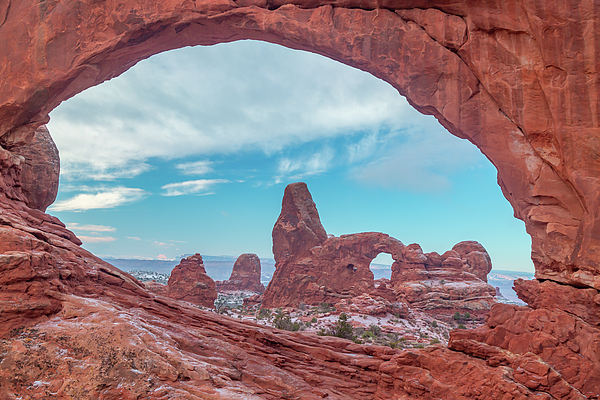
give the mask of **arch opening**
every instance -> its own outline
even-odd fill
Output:
[[[358,71],[320,57],[258,42],[238,42],[214,47],[200,47],[163,55],[142,63],[120,78],[88,91],[61,106],[49,124],[59,143],[72,146],[67,153],[80,152],[66,169],[66,189],[51,210],[84,238],[85,246],[97,254],[110,256],[172,259],[183,254],[236,255],[250,251],[271,259],[270,231],[276,216],[282,184],[303,174],[313,191],[321,192],[319,203],[326,223],[335,233],[378,230],[410,242],[416,241],[432,249],[447,248],[464,239],[478,239],[488,243],[507,237],[516,238],[514,233],[495,234],[485,239],[479,238],[490,229],[479,225],[478,220],[490,217],[470,217],[466,207],[485,215],[484,209],[492,203],[511,213],[492,181],[494,171],[474,149],[451,136],[435,122],[413,110],[386,84]],[[253,107],[264,109],[285,103],[289,92],[299,97],[273,114],[291,115],[297,126],[320,111],[318,107],[300,108],[311,98],[324,98],[329,91],[334,94],[317,105],[334,110],[325,114],[325,123],[302,125],[303,133],[308,136],[311,129],[327,131],[321,137],[309,138],[300,147],[300,156],[294,143],[297,132],[288,133],[292,144],[284,140],[279,153],[265,147],[273,143],[273,136],[265,136],[262,143],[245,145],[258,148],[245,158],[239,151],[223,150],[232,140],[211,151],[177,159],[182,148],[194,150],[193,134],[206,141],[217,127],[231,133],[249,119],[244,119],[224,127],[213,121],[208,133],[191,129],[175,139],[159,116],[161,103],[145,105],[143,97],[171,100],[180,95],[172,88],[186,88],[178,101],[203,107],[218,95],[213,88],[223,84],[222,92],[232,92],[221,103],[221,109],[235,101],[236,89],[244,81],[246,91],[253,93],[244,100]],[[82,209],[68,208],[70,201],[81,195],[106,195],[111,190],[88,192],[94,185],[101,189],[112,185],[123,193],[121,208],[137,218],[136,231],[122,227],[124,222],[112,208]],[[248,188],[248,176],[223,175],[220,169],[240,168],[240,157],[244,163],[256,157],[271,158],[269,175],[249,183],[260,188]],[[89,142],[110,143],[95,171],[92,162],[78,169],[89,176],[78,183],[86,192],[69,191],[78,179],[72,172],[82,165],[80,160],[94,161],[94,153],[82,151]],[[229,69],[218,61],[235,66],[255,52],[262,55],[263,62],[290,58],[289,62],[274,62],[270,69],[253,62],[250,69],[266,69],[263,74],[252,76],[257,82],[253,88],[243,68]],[[158,151],[141,154],[147,158],[116,163],[121,169],[103,169],[110,157],[119,160],[132,153],[136,142],[158,143]],[[182,181],[215,181],[211,189],[168,194],[169,186]],[[342,163],[331,162],[323,171],[308,169],[314,160],[307,155],[315,149],[320,153],[332,152]],[[356,129],[348,125],[347,116],[360,113],[360,108],[381,109],[384,103],[394,105],[374,118],[363,113]],[[285,84],[272,90],[267,88],[277,82],[290,82],[299,76],[310,81],[306,86],[324,87],[316,92],[301,92],[296,85]],[[390,182],[372,186],[368,182],[376,171],[383,179],[390,168],[409,168],[406,172],[389,174]],[[203,63],[211,67],[184,76],[183,83],[173,80],[185,70],[176,66],[198,65]],[[115,149],[115,143],[127,136],[115,128],[116,135],[111,135],[107,127],[124,127],[132,132],[132,140],[122,142],[122,149]],[[450,147],[475,164],[457,165],[452,154],[444,160],[444,152]],[[193,97],[202,88],[192,81],[194,75],[202,75],[198,80],[204,85],[212,79],[204,97]],[[280,176],[284,162],[300,164],[305,168]],[[390,159],[395,151],[406,156],[397,164],[380,164],[380,158]],[[502,242],[494,252],[501,260],[503,249],[519,247],[517,239],[509,244]],[[95,129],[102,134],[78,143],[78,135]],[[254,205],[258,217],[248,217],[233,209],[242,209]],[[173,207],[167,201],[174,202],[178,210],[191,210],[186,216],[165,213]],[[450,182],[440,169],[462,174],[457,182]],[[483,189],[480,195],[484,200],[473,198],[474,189],[484,187],[496,192],[488,196]],[[90,234],[88,225],[117,230]],[[523,270],[529,266],[527,245],[522,247]],[[184,229],[177,221],[191,218],[190,225],[201,229]],[[226,246],[244,239],[251,242],[234,250]],[[260,89],[276,99],[269,103],[260,100]],[[441,164],[430,166],[430,162],[419,164],[418,159],[437,158]],[[110,118],[130,109],[134,118]],[[450,238],[436,237],[431,232],[455,232]],[[187,127],[207,124],[197,119],[186,123]],[[325,77],[310,80],[313,71],[320,71]],[[261,233],[250,238],[243,233],[252,229]],[[177,109],[166,104],[166,114],[176,114]],[[188,174],[184,167],[197,168],[198,175]],[[148,207],[154,207],[153,219],[146,218]],[[137,106],[150,110],[144,115],[138,116]],[[159,227],[165,236],[147,234]],[[154,82],[165,82],[158,90],[152,93]],[[222,227],[223,233],[218,237],[211,227]],[[127,254],[124,249],[142,248],[142,241],[147,247]],[[156,136],[164,136],[175,145],[159,141]],[[208,209],[203,218],[196,215],[200,208]],[[278,130],[285,126],[281,119],[274,122]],[[91,113],[98,114],[90,125],[87,120]],[[238,101],[239,108],[248,113],[246,104]],[[216,120],[228,118],[220,110]],[[288,75],[277,74],[278,70],[290,70]],[[466,198],[458,196],[463,191],[471,192]],[[201,244],[201,248],[190,247],[189,242]],[[81,97],[80,106],[69,106]],[[153,254],[148,251],[148,245],[156,246]],[[414,175],[428,182],[415,182]],[[515,220],[512,229],[522,229]],[[116,103],[101,111],[111,100]],[[438,179],[446,183],[435,188]],[[491,224],[505,224],[500,218]],[[89,146],[95,153],[100,145]],[[159,128],[150,133],[152,123]],[[153,82],[136,88],[140,82]],[[215,195],[199,196],[217,190]],[[515,261],[505,258],[504,265]],[[166,147],[171,153],[159,153]],[[233,231],[234,239],[225,239]],[[310,71],[302,76],[302,68]],[[363,179],[352,177],[362,173]],[[365,87],[377,87],[366,92]],[[141,95],[127,96],[138,91]],[[298,108],[296,115],[289,110]],[[195,51],[202,55],[194,58]]]

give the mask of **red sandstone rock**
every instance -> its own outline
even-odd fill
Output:
[[[306,184],[301,182],[288,185],[285,190],[282,202],[282,210],[273,230],[273,251],[276,262],[284,262],[290,255],[299,256],[309,256],[311,248],[322,244],[327,238],[327,234],[320,221],[317,209],[310,193],[307,188]]]
[[[391,284],[396,294],[397,299],[409,303],[410,307],[421,310],[440,318],[453,316],[457,312],[463,313],[468,312],[472,315],[481,317],[485,316],[492,305],[496,303],[495,297],[496,293],[495,289],[487,283],[487,273],[491,268],[491,262],[483,246],[476,242],[461,242],[441,256],[437,253],[424,254],[418,244],[407,245],[403,251],[403,257],[392,265],[392,271]],[[485,281],[479,277],[485,276]]]
[[[153,293],[163,296],[168,296],[168,286],[164,284],[159,283],[153,280],[154,281],[151,281],[143,282],[146,289]]]
[[[161,51],[195,44],[211,44],[240,39],[259,39],[319,53],[360,68],[390,83],[421,112],[434,115],[451,133],[475,143],[497,168],[503,192],[532,236],[533,255],[539,278],[599,288],[600,240],[594,233],[600,224],[599,203],[599,164],[594,156],[599,129],[595,123],[596,73],[588,66],[597,64],[595,48],[596,32],[582,27],[600,17],[592,3],[562,0],[558,4],[520,0],[482,2],[473,0],[416,2],[347,0],[330,2],[278,0],[270,3],[254,0],[189,2],[185,0],[170,0],[157,3],[142,0],[123,6],[102,2],[83,4],[59,1],[34,14],[34,0],[15,1],[3,0],[1,11],[0,52],[3,81],[0,92],[0,144],[8,151],[30,141],[36,128],[48,120],[48,113],[61,102],[86,88],[116,76],[139,61]],[[0,185],[7,197],[22,200],[18,179],[9,173]]]
[[[183,259],[172,271],[167,284],[168,290],[168,296],[174,299],[187,301],[210,308],[214,307],[214,302],[217,297],[217,293],[215,283],[206,273],[201,255],[197,253],[193,255]]]
[[[600,341],[600,329],[563,311],[546,309],[533,310],[529,308],[503,304],[497,304],[493,306],[485,326],[472,331],[456,330],[451,332],[449,348],[486,359],[490,366],[506,365],[515,369],[517,380],[533,390],[543,390],[558,398],[566,398],[581,394],[589,398],[596,398],[600,392],[600,365],[597,360],[598,348]],[[522,360],[522,357],[531,358],[533,365],[517,367],[514,360]]]
[[[228,281],[217,281],[216,286],[218,291],[233,291],[240,290],[251,291],[259,293],[263,293],[265,289],[264,285],[260,282],[261,274],[261,266],[259,257],[255,254],[246,253],[239,256],[235,263],[230,277]]]
[[[349,398],[549,398],[584,398],[577,390],[592,398],[598,394],[597,326],[589,324],[598,313],[586,310],[592,293],[578,288],[600,289],[600,190],[598,152],[598,29],[600,10],[595,3],[567,0],[544,2],[526,0],[340,1],[275,0],[269,3],[257,0],[191,2],[187,0],[104,2],[49,2],[0,0],[0,205],[0,329],[3,360],[0,364],[0,397],[41,398],[57,392],[59,398],[155,398],[178,397]],[[79,248],[77,239],[58,220],[27,207],[21,184],[21,159],[12,151],[31,142],[35,129],[48,120],[48,114],[57,104],[89,87],[120,74],[135,63],[161,51],[196,44],[208,45],[239,39],[260,39],[322,54],[372,73],[398,89],[418,110],[433,115],[451,132],[474,143],[498,169],[498,183],[532,238],[532,251],[537,278],[572,285],[563,291],[543,282],[522,288],[522,295],[538,308],[534,310],[497,305],[492,308],[487,328],[454,336],[454,352],[438,347],[400,352],[375,351],[340,340],[277,332],[231,321],[147,292],[136,280]],[[427,261],[437,268],[442,261],[428,256]],[[553,299],[552,293],[568,294],[565,299]]]
[[[475,241],[463,241],[455,245],[452,250],[456,251],[465,262],[463,264],[463,270],[473,274],[483,281],[487,283],[487,276],[492,268],[491,258],[483,246]]]
[[[35,132],[32,142],[28,145],[24,147],[15,149],[13,152],[25,158],[22,164],[21,176],[20,179],[24,196],[26,197],[28,206],[43,211],[45,211],[48,206],[53,203],[58,192],[60,167],[59,153],[46,127],[41,125]]]
[[[483,317],[495,301],[495,289],[486,283],[491,261],[483,246],[476,242],[461,242],[441,256],[436,253],[425,255],[417,243],[405,247],[400,241],[380,233],[362,233],[329,238],[310,248],[288,244],[297,242],[298,232],[307,232],[306,227],[309,223],[324,232],[315,205],[305,184],[295,184],[287,186],[284,196],[281,214],[273,230],[273,252],[282,255],[276,263],[276,270],[263,297],[262,307],[294,307],[301,303],[316,305],[322,303],[339,304],[343,307],[363,294],[379,296],[391,303],[407,302],[414,308],[439,316],[451,317],[458,311]],[[389,252],[394,260],[391,281],[375,285],[370,267],[371,261],[381,252]],[[297,198],[311,200],[303,202],[305,213],[290,210],[299,210]]]
[[[408,315],[408,308],[405,303],[391,302],[379,297],[370,296],[369,294],[363,294],[349,299],[345,299],[339,302],[334,305],[337,312],[350,313],[375,316],[385,316],[388,314],[392,314],[403,318]]]

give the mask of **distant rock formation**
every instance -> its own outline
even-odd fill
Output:
[[[232,291],[239,290],[250,291],[258,293],[263,293],[265,289],[264,285],[260,282],[261,274],[261,265],[259,257],[255,254],[250,253],[246,253],[239,256],[235,263],[229,280],[216,282],[216,287],[218,291]]]
[[[216,284],[206,273],[201,255],[197,253],[184,259],[172,270],[167,286],[167,295],[174,299],[188,301],[203,306],[212,308],[217,297]]]
[[[423,254],[421,247],[417,244],[412,244],[404,247],[402,260],[394,262],[392,266],[391,284],[399,300],[407,301],[412,307],[426,312],[434,310],[437,315],[443,314],[450,315],[458,311],[476,315],[488,312],[491,306],[496,303],[495,297],[496,293],[495,288],[479,277],[487,278],[487,272],[492,269],[489,255],[479,243],[473,241],[457,243],[453,248],[461,251],[463,255],[455,250],[450,250],[441,255],[435,252]]]
[[[29,207],[43,211],[54,202],[58,193],[60,166],[59,152],[46,126],[42,125],[34,132],[33,141],[26,146],[14,148],[13,152],[25,158],[21,166],[21,181],[22,191],[26,199]]]
[[[412,307],[436,314],[443,313],[488,311],[495,302],[495,289],[487,283],[487,274],[491,269],[491,259],[481,244],[474,241],[460,242],[442,256],[436,253],[423,254],[421,247],[417,244],[405,246],[398,240],[382,233],[370,232],[328,237],[320,221],[316,206],[305,183],[292,183],[286,187],[282,203],[282,210],[273,230],[273,251],[276,262],[276,270],[262,298],[262,307],[294,307],[302,303],[314,305],[322,303],[339,303],[343,300],[367,294],[394,303],[409,303]],[[374,276],[370,268],[371,261],[382,252],[389,253],[394,260],[391,280],[381,280],[375,285]]]

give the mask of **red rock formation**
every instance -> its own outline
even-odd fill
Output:
[[[459,1],[437,0],[425,2],[344,0],[331,2],[278,0],[270,3],[242,0],[236,2],[169,0],[158,3],[142,0],[123,6],[99,1],[78,6],[63,0],[32,14],[34,0],[15,1],[3,0],[0,60],[4,85],[0,87],[0,145],[9,150],[31,140],[35,128],[47,121],[49,112],[64,100],[85,89],[117,75],[141,60],[164,50],[199,44],[205,45],[240,39],[261,39],[299,49],[310,50],[360,68],[390,83],[420,111],[434,115],[451,133],[474,142],[499,170],[499,185],[532,236],[533,256],[539,277],[565,283],[600,288],[600,278],[595,278],[600,268],[600,241],[595,234],[600,220],[597,176],[600,172],[595,152],[598,129],[595,119],[597,79],[592,65],[596,65],[595,34],[584,26],[600,17],[592,3],[562,0],[555,4],[525,0]],[[10,198],[19,198],[20,190],[9,176],[3,185]],[[43,23],[44,29],[32,29]]]
[[[264,285],[260,282],[261,274],[261,266],[259,257],[255,254],[247,253],[239,256],[235,263],[229,280],[216,282],[216,287],[218,291],[233,291],[240,290],[256,292],[260,294],[265,291]]]
[[[496,291],[491,285],[487,284],[487,274],[491,269],[491,261],[489,255],[479,243],[472,241],[461,242],[441,256],[436,252],[423,254],[421,247],[417,244],[408,245],[403,249],[402,256],[392,266],[391,284],[399,300],[409,303],[412,308],[418,309],[439,317],[450,317],[456,312],[464,313],[468,311],[470,315],[482,317],[486,315],[492,305],[496,303]]]
[[[197,253],[193,255],[183,259],[180,262],[172,271],[167,284],[168,289],[167,295],[174,299],[188,301],[206,307],[212,308],[217,297],[217,293],[215,283],[206,273],[201,255]]]
[[[0,352],[5,355],[0,366],[0,397],[40,398],[56,392],[59,397],[137,398],[194,397],[333,398],[550,398],[593,398],[598,392],[597,311],[588,309],[600,288],[600,164],[598,160],[599,102],[598,54],[600,10],[593,1],[561,0],[550,2],[528,0],[334,1],[277,0],[270,2],[248,0],[191,2],[187,0],[100,2],[0,0],[0,261]],[[13,151],[32,142],[35,129],[48,120],[48,113],[62,101],[94,85],[118,75],[137,62],[159,52],[188,45],[207,45],[242,39],[260,39],[298,49],[314,51],[369,72],[393,85],[418,110],[435,116],[450,132],[475,144],[498,169],[498,183],[532,238],[532,254],[539,282],[520,291],[537,309],[494,305],[486,327],[474,332],[458,331],[450,345],[461,353],[439,347],[401,352],[390,349],[364,348],[344,341],[289,334],[238,323],[147,292],[137,281],[76,246],[77,240],[58,220],[28,207],[21,183],[22,158]]]
[[[408,316],[409,312],[406,303],[392,302],[386,300],[380,297],[375,297],[365,293],[355,297],[342,300],[334,305],[337,312],[344,313],[353,313],[358,314],[384,317],[388,314],[392,314],[404,318]]]
[[[321,303],[346,304],[342,299],[353,298],[367,293],[392,303],[407,302],[414,308],[440,316],[452,316],[457,311],[483,316],[496,301],[494,288],[487,284],[487,274],[491,269],[491,260],[484,248],[477,241],[462,242],[440,257],[436,252],[424,255],[419,245],[415,244],[405,247],[401,242],[382,233],[362,233],[321,239],[327,235],[320,222],[316,206],[305,184],[293,183],[286,188],[282,204],[282,211],[273,229],[273,251],[276,256],[276,270],[263,297],[262,307],[294,307],[301,303],[316,305]],[[370,267],[371,261],[381,252],[389,252],[394,260],[391,282],[381,282],[376,287]],[[316,227],[322,237],[316,241],[312,229],[307,227]],[[308,241],[299,240],[298,237],[308,237]]]

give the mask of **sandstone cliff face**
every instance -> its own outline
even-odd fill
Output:
[[[261,293],[265,291],[264,285],[260,282],[261,274],[261,265],[259,257],[255,254],[247,253],[239,256],[234,264],[230,278],[226,281],[217,281],[216,286],[218,291],[235,291],[240,290]]]
[[[0,283],[0,354],[0,397],[37,398],[53,393],[56,398],[162,398],[173,396],[192,398],[355,398],[359,399],[418,398],[595,398],[598,393],[598,291],[600,287],[600,163],[598,159],[600,84],[598,70],[600,8],[593,2],[566,0],[543,2],[531,0],[413,0],[254,1],[248,0],[191,2],[187,0],[100,2],[0,0]],[[317,339],[301,334],[290,334],[240,323],[146,291],[139,282],[78,247],[79,241],[56,219],[28,206],[21,175],[23,160],[15,151],[31,143],[36,129],[48,120],[48,113],[62,101],[94,85],[118,75],[140,60],[162,51],[189,45],[207,45],[242,39],[257,39],[319,53],[369,72],[391,84],[421,112],[434,115],[452,134],[472,141],[498,169],[498,183],[531,236],[537,283],[516,285],[517,291],[534,308],[493,305],[487,326],[474,332],[457,330],[450,345],[455,351],[439,347],[406,351],[364,347],[339,339]]]
[[[187,301],[207,307],[212,308],[217,297],[216,284],[206,273],[201,255],[195,254],[181,260],[181,261],[172,271],[167,284],[167,295],[174,299]]]

